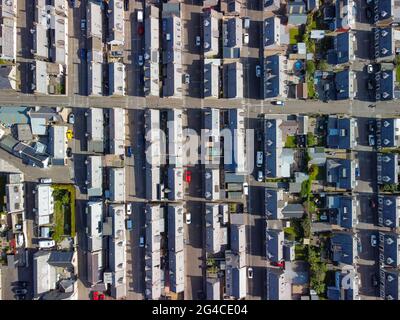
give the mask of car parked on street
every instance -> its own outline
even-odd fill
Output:
[[[258,65],[256,67],[256,77],[261,77],[261,67],[262,66]]]
[[[190,184],[192,177],[192,172],[189,170],[185,170],[184,175],[184,181]]]
[[[191,224],[191,213],[189,212],[187,212],[185,216],[186,225],[187,223],[188,225]]]
[[[262,171],[258,171],[257,180],[258,182],[262,182],[264,178],[263,172]]]
[[[81,19],[81,21],[80,25],[81,31],[85,31],[86,29],[86,20],[85,19]]]
[[[249,186],[247,182],[244,182],[243,185],[243,194],[247,196],[249,193]]]
[[[250,279],[254,278],[253,277],[253,268],[249,267],[247,270],[249,280]]]
[[[372,234],[374,235],[371,235],[371,245],[372,247],[376,247],[377,243],[377,239],[376,235]]]
[[[142,236],[140,236],[139,241],[139,245],[140,247],[144,247],[145,246],[144,237]]]

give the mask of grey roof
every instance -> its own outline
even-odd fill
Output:
[[[243,90],[243,65],[239,62],[229,63],[224,65],[224,83],[225,87],[224,90],[226,98],[242,98],[244,93]]]
[[[380,295],[382,299],[389,300],[399,300],[400,298],[399,291],[400,293],[400,277],[399,270],[393,269],[381,269],[380,276]]]
[[[262,64],[263,68],[261,78],[261,94],[263,99],[274,98],[283,95],[284,88],[283,77],[283,73],[285,57],[277,54],[269,56],[262,59]]]
[[[394,43],[394,28],[373,28],[372,33],[374,41],[374,50],[373,54],[376,59],[383,59],[393,57],[395,48]]]
[[[282,132],[279,127],[282,121],[281,119],[267,119],[264,123],[264,168],[266,177],[281,177],[282,157]]]
[[[177,252],[169,252],[169,264],[170,280],[171,290],[176,293],[183,292],[184,290],[185,281],[184,254],[184,250]]]
[[[50,127],[49,134],[49,151],[52,158],[52,165],[64,165],[66,157],[67,141],[66,135],[67,127],[60,125],[55,125]]]
[[[353,197],[349,196],[339,195],[333,195],[331,196],[327,196],[327,208],[330,209],[329,214],[329,221],[334,224],[340,225],[341,227],[349,229],[355,227],[356,222],[357,222],[356,201]]]
[[[379,239],[380,263],[389,267],[398,268],[400,265],[400,235],[393,233],[389,233],[379,232]]]
[[[183,250],[184,246],[184,242],[183,235],[184,231],[183,214],[183,205],[169,205],[168,208],[168,250],[171,252],[178,252]]]
[[[285,274],[285,272],[279,269],[275,268],[266,268],[268,283],[266,290],[267,290],[267,300],[291,300],[291,284],[288,278]]]
[[[344,159],[327,159],[326,164],[326,170],[327,182],[331,185],[337,188],[349,190],[353,188],[355,184],[355,164],[352,160]]]
[[[285,219],[298,218],[302,218],[305,212],[304,209],[303,205],[298,203],[296,204],[289,204],[284,207],[282,211],[282,213]]]
[[[102,277],[102,268],[103,266],[101,262],[102,262],[102,251],[90,252],[90,250],[87,254],[87,278],[89,283],[93,285],[101,281]]]
[[[243,109],[229,109],[228,114],[228,120],[229,122],[228,127],[231,133],[231,139],[225,138],[224,143],[227,147],[230,142],[231,146],[231,153],[226,152],[224,156],[224,165],[226,171],[236,172],[238,174],[244,174],[245,170],[245,114]]]
[[[356,119],[352,118],[340,118],[337,116],[329,116],[328,122],[328,126],[327,147],[329,148],[348,149],[352,149],[355,145],[355,129]]]
[[[398,160],[398,154],[394,153],[377,153],[377,178],[378,184],[397,184],[398,182],[399,169]]]
[[[396,228],[400,226],[400,211],[396,208],[400,207],[400,197],[393,195],[378,195],[378,221],[379,225],[387,227]]]
[[[335,285],[327,288],[327,296],[329,300],[356,300],[358,297],[359,288],[358,287],[358,278],[353,268],[352,270],[343,270],[342,272],[338,271],[335,272]]]
[[[354,55],[353,48],[352,33],[348,30],[347,32],[339,33],[332,38],[333,42],[333,49],[330,49],[327,54],[327,62],[334,65],[347,63],[351,60],[353,53]]]
[[[69,268],[73,266],[74,260],[75,255],[73,251],[51,251],[50,255],[48,259],[48,264],[57,267]]]
[[[332,259],[334,262],[347,264],[348,265],[353,265],[357,256],[357,242],[353,235],[349,233],[333,233],[331,240]]]
[[[268,260],[272,262],[280,262],[283,258],[283,250],[284,232],[281,230],[266,229],[266,255]]]
[[[45,154],[38,153],[35,149],[28,145],[24,143],[21,142],[14,146],[13,153],[17,156],[18,156],[28,163],[37,166],[41,168],[47,167],[48,165],[49,160],[49,156]]]
[[[30,125],[28,124],[17,124],[16,129],[17,127],[17,132],[18,140],[23,141],[29,141],[33,139],[33,137]]]
[[[393,147],[399,147],[399,141],[400,119],[390,118],[386,118],[384,119],[376,119],[376,126],[381,130],[377,130],[377,146],[382,148]]]
[[[246,246],[246,233],[245,226],[244,224],[240,225],[236,224],[231,224],[230,232],[231,250],[234,252],[238,253],[245,252]]]
[[[279,37],[280,39],[280,19],[276,16],[272,16],[270,17],[265,19],[263,23],[263,43],[264,47],[279,46],[280,44]]]
[[[282,219],[283,217],[282,210],[285,204],[283,200],[283,190],[281,189],[276,190],[272,189],[267,189],[266,187],[265,192],[265,213],[268,219],[276,220],[278,219]]]
[[[18,140],[17,140],[10,135],[4,135],[0,140],[0,147],[10,153],[14,152],[13,151],[13,148],[18,144]]]

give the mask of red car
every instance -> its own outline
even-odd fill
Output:
[[[97,292],[99,291],[94,291],[92,295],[92,300],[105,300],[105,295],[101,293]]]
[[[138,33],[139,35],[143,35],[144,33],[144,28],[142,24],[141,23],[138,27]]]
[[[191,182],[192,174],[190,170],[186,170],[184,174],[184,178],[185,182],[189,183]]]
[[[271,264],[275,266],[279,267],[283,269],[285,269],[285,261],[283,260],[284,261],[276,262],[272,262]]]

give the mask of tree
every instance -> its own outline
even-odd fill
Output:
[[[303,229],[304,234],[304,238],[310,238],[311,236],[311,221],[307,214],[303,219],[301,223],[301,225]]]

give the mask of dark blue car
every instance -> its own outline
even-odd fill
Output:
[[[86,49],[82,48],[80,50],[80,59],[82,60],[86,60]]]
[[[132,147],[130,146],[128,146],[126,150],[126,153],[127,157],[131,157],[132,155]]]

